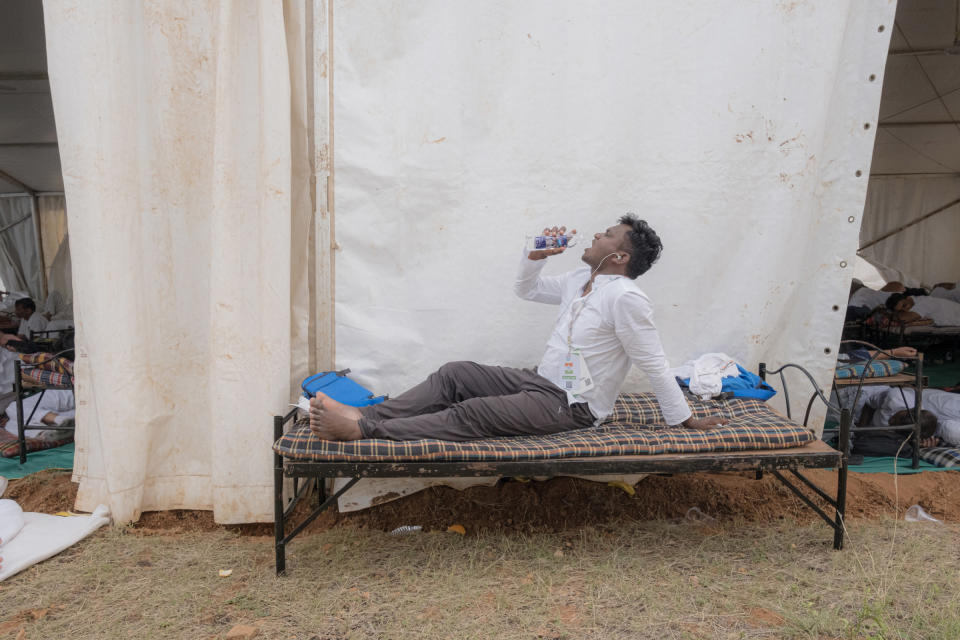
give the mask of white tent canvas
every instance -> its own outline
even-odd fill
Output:
[[[49,71],[69,216],[78,332],[78,508],[107,504],[119,523],[136,518],[143,509],[212,508],[219,523],[270,520],[270,420],[296,393],[294,382],[316,368],[349,366],[376,391],[396,393],[448,360],[465,358],[514,366],[536,363],[554,311],[513,299],[510,288],[523,236],[560,221],[592,233],[632,210],[647,218],[662,236],[667,250],[640,286],[652,297],[666,350],[676,364],[705,351],[725,351],[753,369],[759,362],[803,364],[824,384],[831,374],[864,201],[894,6],[886,0],[790,3],[562,2],[321,2],[97,3],[51,0],[44,3]],[[548,267],[556,271],[577,266],[576,255],[563,255]],[[643,388],[640,375],[626,389]]]

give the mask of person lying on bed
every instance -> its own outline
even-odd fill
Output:
[[[907,431],[890,431],[853,432],[852,455],[883,457],[900,457],[909,458],[913,456],[912,433]],[[935,435],[938,424],[936,416],[931,411],[921,410],[921,418],[920,445],[921,449],[939,445],[940,439]],[[894,414],[890,419],[889,426],[904,426],[913,424],[914,417],[911,411],[904,409]],[[872,410],[868,408],[863,411],[866,419]]]
[[[52,439],[58,438],[61,434],[57,431],[49,428],[57,428],[68,429],[73,427],[75,416],[75,399],[73,390],[66,390],[48,389],[42,395],[38,394],[25,398],[22,402],[25,420],[29,418],[30,422],[25,425],[25,436],[29,438]],[[13,435],[18,435],[17,406],[15,401],[9,403],[4,414],[0,414],[0,428],[4,428]]]
[[[912,411],[915,405],[915,394],[913,389],[883,386],[863,387],[861,392],[862,414],[857,423],[861,425],[877,427],[908,424],[912,422]],[[924,389],[922,396],[923,413],[930,413],[934,419],[933,430],[926,436],[937,440],[947,446],[960,446],[960,394],[951,393],[938,389]],[[932,439],[924,446],[936,446]]]
[[[903,346],[885,350],[877,350],[867,349],[864,345],[857,343],[847,343],[840,345],[838,352],[838,364],[857,364],[866,362],[871,360],[896,359],[908,359],[917,357],[917,351],[915,347]]]
[[[895,319],[904,324],[914,324],[924,320],[930,320],[935,326],[960,326],[960,304],[946,299],[929,296],[912,296],[905,293],[891,294],[886,303],[887,308],[892,311]]]
[[[327,440],[354,440],[364,438],[407,440],[430,438],[457,441],[499,436],[544,435],[592,426],[609,415],[630,366],[635,365],[648,376],[667,424],[705,430],[728,422],[718,417],[695,419],[669,368],[652,316],[652,303],[633,281],[657,261],[663,247],[658,236],[646,222],[628,214],[604,232],[595,233],[593,243],[583,251],[582,260],[588,265],[559,276],[540,276],[546,258],[563,252],[565,248],[528,251],[522,259],[514,291],[523,299],[560,306],[560,312],[537,370],[482,365],[472,362],[449,362],[412,389],[382,403],[359,409],[341,404],[321,394],[311,400],[310,427],[314,434]],[[556,235],[564,230],[555,228],[544,232]]]

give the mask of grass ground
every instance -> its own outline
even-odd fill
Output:
[[[638,521],[552,534],[482,533],[473,537],[441,532],[394,537],[378,531],[338,528],[297,539],[288,550],[288,576],[274,576],[272,539],[222,531],[150,535],[131,529],[105,529],[65,552],[0,584],[0,638],[224,638],[235,624],[254,625],[262,638],[344,639],[379,638],[960,638],[960,525],[921,524],[887,520],[852,523],[846,550],[832,551],[829,530],[821,524],[729,522],[718,528]],[[219,569],[233,569],[229,577],[218,577]]]

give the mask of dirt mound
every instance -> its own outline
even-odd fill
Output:
[[[70,481],[72,472],[68,470],[52,469],[35,473],[20,479],[10,480],[7,490],[2,497],[14,500],[26,511],[44,513],[54,513],[73,509],[78,485]]]
[[[557,478],[544,482],[520,482],[508,479],[490,487],[476,487],[463,491],[438,486],[364,511],[345,514],[326,512],[308,528],[315,531],[344,525],[383,530],[416,523],[428,530],[445,529],[456,522],[469,530],[561,531],[583,527],[613,525],[619,521],[680,518],[693,506],[720,520],[773,521],[786,518],[807,521],[817,516],[769,473],[759,480],[747,473],[651,476],[637,484],[634,496],[618,488],[574,478]],[[901,476],[851,473],[848,477],[847,516],[853,518],[901,517],[907,506],[918,503],[936,517],[948,522],[960,522],[960,472],[946,471]],[[50,513],[73,509],[77,486],[70,481],[70,472],[50,470],[12,481],[5,496],[17,500],[25,510]],[[219,529],[209,511],[176,510],[144,513],[134,528],[147,535]],[[836,489],[836,473],[817,469],[805,475],[832,494]],[[272,535],[271,524],[254,524],[227,527],[244,535]],[[310,506],[302,503],[296,510],[304,515]]]

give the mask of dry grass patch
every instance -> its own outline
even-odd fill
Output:
[[[470,536],[432,532],[404,537],[340,528],[296,540],[288,551],[288,577],[274,577],[272,538],[241,536],[225,531],[156,536],[121,529],[107,530],[0,585],[1,637],[52,638],[223,638],[235,624],[254,624],[264,638],[857,638],[960,638],[960,559],[957,555],[960,527],[883,522],[854,524],[847,550],[837,553],[830,548],[828,530],[821,525],[735,523],[714,530],[662,523],[631,523],[615,528],[532,535],[488,533]],[[231,577],[219,578],[219,569],[233,569]]]

